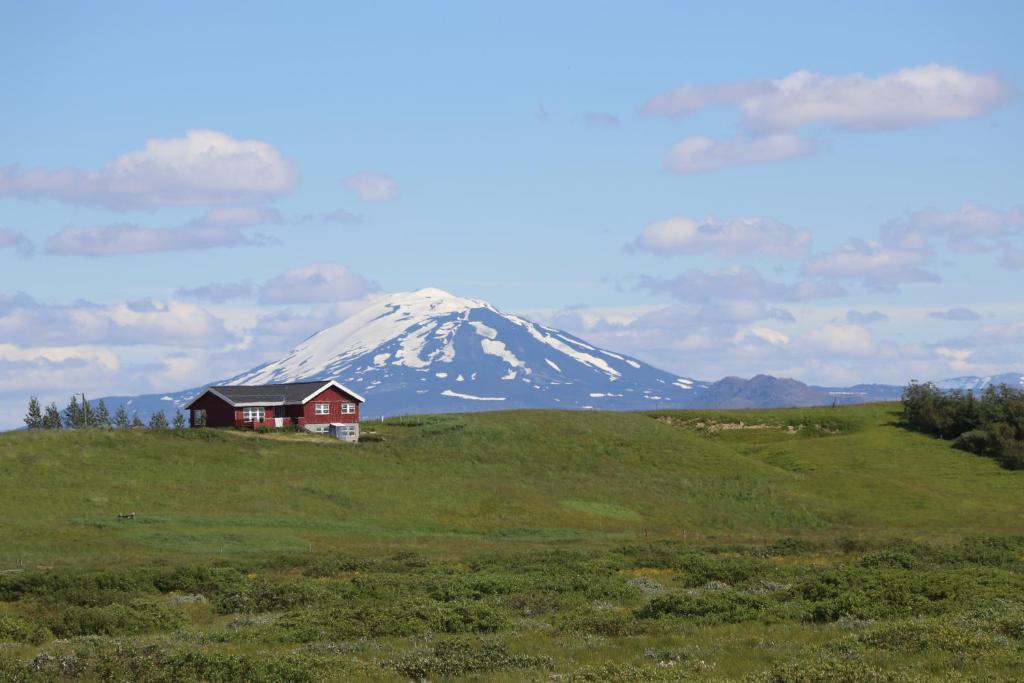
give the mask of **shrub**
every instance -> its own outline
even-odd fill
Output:
[[[52,625],[52,631],[59,636],[64,637],[86,635],[131,635],[148,632],[173,630],[182,625],[183,619],[180,613],[166,606],[139,600],[135,600],[127,604],[117,603],[101,607],[86,607],[72,606],[67,608]]]
[[[550,657],[511,653],[503,643],[493,642],[476,645],[460,640],[450,640],[437,643],[431,651],[408,653],[397,659],[385,662],[383,666],[393,669],[404,676],[417,681],[423,681],[432,676],[460,676],[468,674],[496,672],[512,669],[549,669],[553,666]]]
[[[954,439],[956,448],[996,458],[1004,467],[1015,469],[1024,467],[1024,392],[1004,385],[986,387],[979,400],[970,392],[943,392],[933,385],[913,383],[905,388],[902,399],[904,422],[909,428],[946,439]]]
[[[52,634],[47,628],[13,615],[6,615],[0,614],[0,642],[13,642],[33,644],[37,645],[52,638]]]
[[[802,657],[796,660],[777,665],[768,671],[747,679],[748,683],[833,683],[837,681],[848,683],[892,683],[903,680],[904,676],[881,669],[859,658],[853,657],[837,658],[825,652],[812,657]]]
[[[667,616],[689,618],[711,623],[736,623],[755,620],[762,614],[768,604],[764,597],[742,593],[732,590],[717,590],[702,592],[671,593],[654,597],[644,606],[637,611],[635,617],[642,619],[649,619]]]

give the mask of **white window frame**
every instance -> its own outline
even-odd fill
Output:
[[[314,414],[318,416],[329,415],[330,413],[330,403],[315,403],[314,408]]]
[[[243,422],[249,423],[258,422],[265,422],[265,407],[244,407],[242,410]],[[258,416],[259,419],[254,419]]]
[[[356,436],[357,432],[357,427],[353,424],[343,424],[339,428],[343,436],[347,436],[351,437]]]
[[[341,404],[341,414],[346,415],[356,414],[356,403],[351,403],[345,402]]]

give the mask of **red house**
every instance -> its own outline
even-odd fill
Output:
[[[262,427],[280,428],[296,427],[319,433],[328,433],[348,441],[358,441],[360,405],[365,399],[334,380],[308,382],[243,386],[239,385],[210,386],[188,404],[191,426],[255,428]]]

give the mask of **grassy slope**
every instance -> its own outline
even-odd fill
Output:
[[[596,544],[646,538],[747,541],[781,536],[952,539],[971,533],[1024,533],[1024,473],[1001,470],[995,462],[952,450],[947,444],[894,427],[895,406],[873,405],[829,409],[672,413],[674,425],[641,414],[528,411],[437,417],[364,427],[364,434],[374,428],[385,440],[352,446],[313,438],[283,439],[219,432],[203,434],[82,432],[2,434],[0,442],[0,569],[16,564],[103,564],[113,561],[337,550],[376,552],[393,546],[440,553],[552,541]],[[708,432],[694,426],[695,420],[805,425],[796,435],[779,428]],[[825,433],[812,426],[834,421],[840,433]],[[139,513],[134,522],[117,522],[120,511]]]

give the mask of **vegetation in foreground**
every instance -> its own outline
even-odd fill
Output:
[[[356,446],[310,435],[266,435],[207,430],[40,430],[0,436],[0,680],[524,680],[603,681],[711,679],[765,681],[1014,680],[1024,668],[1024,475],[902,427],[898,404],[836,408],[760,411],[673,411],[638,414],[523,412],[407,418],[362,426],[370,441]]]
[[[848,540],[824,545],[791,539],[770,545],[694,547],[675,542],[622,545],[599,553],[550,549],[472,553],[457,560],[430,559],[410,552],[374,559],[344,555],[284,556],[257,562],[230,561],[174,567],[152,565],[93,572],[29,572],[0,578],[0,678],[6,681],[63,679],[197,681],[432,680],[466,676],[475,680],[656,681],[707,679],[764,681],[981,679],[1008,680],[1024,671],[1024,538],[981,537],[946,546],[901,542],[870,544]]]

